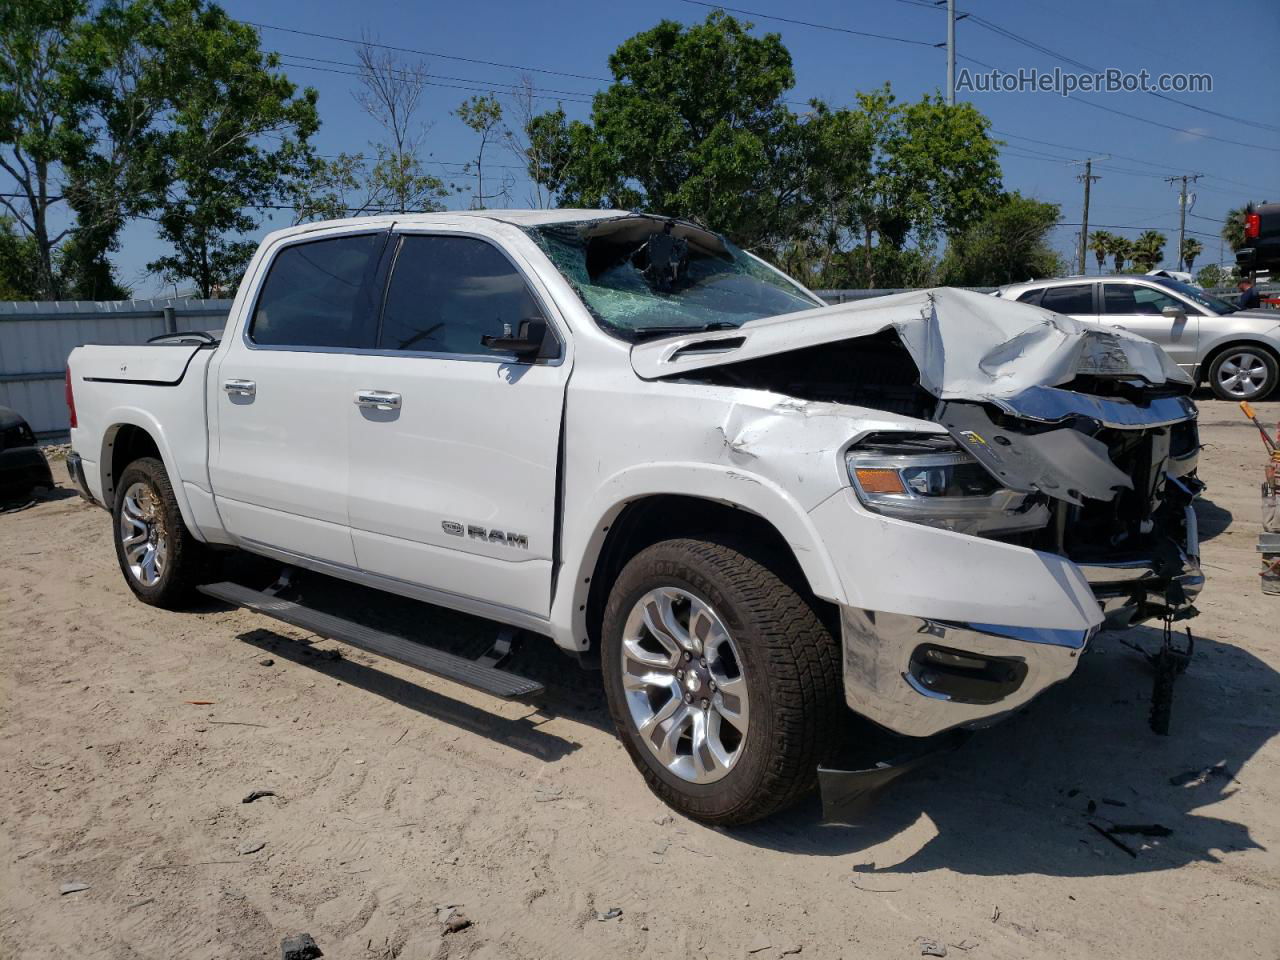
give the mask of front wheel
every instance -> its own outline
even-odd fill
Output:
[[[624,568],[613,587],[604,618],[602,655],[609,709],[627,751],[655,794],[682,813],[709,824],[732,825],[758,820],[790,806],[814,786],[818,764],[836,740],[842,705],[839,648],[810,601],[778,575],[772,564],[726,544],[682,538],[661,542],[637,554]]]
[[[183,522],[172,487],[162,462],[155,458],[142,458],[131,463],[122,473],[117,484],[114,508],[114,541],[119,564],[128,585],[138,598],[148,604],[171,609],[180,607],[190,600],[206,566],[207,548],[193,537]]]
[[[1213,392],[1219,399],[1234,401],[1259,401],[1264,399],[1275,389],[1280,378],[1280,365],[1275,357],[1264,348],[1249,346],[1239,346],[1229,348],[1216,356],[1210,366],[1208,374],[1209,383]]]

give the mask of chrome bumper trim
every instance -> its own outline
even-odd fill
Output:
[[[918,617],[842,607],[843,671],[847,706],[895,733],[916,737],[929,736],[955,728],[986,725],[1017,709],[1054,684],[1071,675],[1079,661],[1079,654],[1097,628],[1081,631],[1044,631],[1005,626],[949,623]],[[981,658],[1014,659],[1026,664],[1027,673],[1018,687],[995,703],[966,703],[929,689],[912,673],[911,660],[917,648],[928,643],[967,652]],[[1060,634],[1063,641],[1071,634],[1071,643],[1046,642],[1045,635]]]
[[[1196,407],[1190,399],[1182,396],[1156,398],[1143,408],[1124,400],[1094,396],[1074,391],[1044,386],[1033,386],[1009,398],[998,398],[991,401],[1009,413],[1019,417],[1045,422],[1057,422],[1073,416],[1089,417],[1111,428],[1151,428],[1169,425],[1197,418]]]

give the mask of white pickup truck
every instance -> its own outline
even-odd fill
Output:
[[[913,739],[993,722],[1070,675],[1098,628],[1187,613],[1201,582],[1193,506],[1199,445],[1189,379],[1152,343],[1121,332],[1092,331],[1042,308],[946,288],[833,306],[720,236],[687,222],[611,211],[561,210],[412,215],[311,224],[270,234],[249,266],[221,335],[176,335],[145,346],[83,346],[71,353],[66,381],[73,426],[69,471],[85,497],[111,510],[121,570],[142,602],[175,607],[202,591],[500,695],[529,696],[539,685],[501,669],[501,652],[479,663],[312,610],[284,595],[212,579],[210,558],[239,551],[498,621],[506,629],[542,635],[601,671],[618,734],[650,787],[677,809],[709,823],[742,823],[780,810],[808,791],[839,741],[848,710]]]

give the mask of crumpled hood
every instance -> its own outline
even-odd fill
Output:
[[[991,400],[1014,397],[1032,387],[1061,385],[1083,374],[1135,376],[1155,385],[1171,382],[1187,385],[1191,381],[1155,343],[1121,330],[1094,330],[1068,317],[1041,308],[955,288],[936,288],[754,320],[737,329],[680,335],[637,344],[631,350],[632,367],[641,378],[656,379],[894,329],[919,369],[921,387],[939,399]]]

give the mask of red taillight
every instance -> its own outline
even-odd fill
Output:
[[[1245,219],[1245,237],[1248,239],[1257,239],[1260,234],[1260,214],[1255,212],[1246,214]]]
[[[66,368],[65,385],[65,398],[68,409],[71,428],[77,428],[78,424],[72,383],[72,379],[69,366]]]

